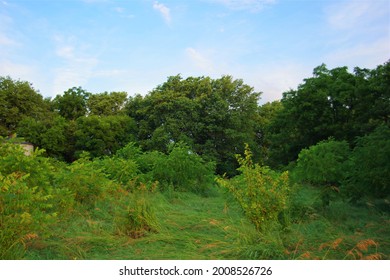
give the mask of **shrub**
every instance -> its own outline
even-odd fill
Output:
[[[82,156],[82,158],[74,162],[56,176],[56,184],[58,188],[70,190],[74,195],[74,197],[77,202],[89,205],[93,205],[96,200],[103,196],[112,183],[103,173],[101,170],[96,168],[88,158]]]
[[[251,151],[246,145],[245,152],[245,157],[237,156],[238,161],[240,165],[238,169],[242,174],[230,180],[224,179],[217,179],[218,184],[230,191],[233,195],[240,205],[248,219],[254,224],[257,230],[263,232],[267,231],[267,227],[271,228],[271,224],[278,223],[278,216],[286,209],[289,195],[288,172],[278,173],[273,171],[267,167],[253,164]]]
[[[215,168],[213,163],[207,163],[198,155],[191,151],[187,145],[182,143],[178,143],[173,147],[168,156],[161,155],[157,158],[152,170],[153,178],[161,183],[166,187],[171,186],[177,191],[188,191],[204,195],[209,191],[214,181],[214,170]]]
[[[349,147],[347,141],[336,141],[332,139],[322,141],[307,149],[303,149],[299,154],[296,168],[295,170],[298,178],[302,181],[310,183],[314,185],[326,186],[329,185],[340,185],[340,184],[345,172],[345,163],[349,155]]]
[[[29,176],[25,178],[26,182],[29,186],[38,186],[42,189],[49,190],[51,187],[54,176],[56,172],[55,167],[51,164],[50,159],[43,157],[44,150],[36,149],[31,155],[27,156],[24,154],[24,150],[21,146],[14,144],[4,143],[0,143],[0,171],[3,175],[7,175],[16,172],[23,174],[29,174]]]
[[[115,155],[117,156],[115,157],[121,158],[126,160],[130,160],[137,161],[137,160],[142,154],[142,152],[135,142],[130,142],[124,147],[118,150]]]
[[[120,157],[115,156],[113,157],[106,157],[102,159],[94,159],[92,166],[98,170],[101,170],[109,179],[120,183],[125,186],[129,185],[129,184],[137,175],[139,173],[138,166],[133,160],[120,158]]]
[[[46,195],[50,195],[52,197],[53,209],[60,214],[73,207],[73,203],[74,201],[71,192],[65,188],[55,188],[54,186],[56,179],[63,171],[66,165],[52,158],[43,157],[44,150],[36,149],[28,157],[24,153],[24,149],[18,145],[6,143],[2,143],[0,146],[0,174],[7,176],[13,174],[17,174],[26,175],[22,181],[30,188],[38,188],[39,191]]]
[[[296,168],[295,169],[295,174],[298,181],[309,183],[315,186],[322,187],[321,198],[323,206],[328,206],[330,202],[333,198],[335,193],[339,191],[340,186],[346,173],[346,163],[350,152],[348,143],[345,141],[336,141],[332,139],[322,141],[307,149],[303,149],[299,154]]]
[[[57,213],[53,212],[53,195],[44,192],[36,186],[32,187],[27,184],[29,174],[25,174],[18,172],[4,176],[0,174],[0,259],[19,259],[23,258],[26,249],[26,245],[30,240],[49,235],[49,228],[56,220]]]

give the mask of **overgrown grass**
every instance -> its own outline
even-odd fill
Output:
[[[223,190],[211,185],[207,189],[208,196],[203,192],[194,192],[195,186],[180,188],[167,184],[162,193],[158,181],[125,180],[126,183],[109,179],[87,159],[82,159],[68,166],[47,160],[36,153],[27,158],[22,150],[3,145],[0,150],[2,154],[0,168],[0,259],[242,259],[390,259],[390,224],[389,209],[390,203],[388,199],[361,199],[358,204],[351,204],[337,196],[324,206],[320,188],[299,184],[290,179],[289,193],[282,207],[278,208],[275,215],[263,217],[269,220],[263,227],[256,227],[245,211],[252,203],[243,206],[230,189]],[[237,190],[242,185],[240,180],[232,180],[228,182]],[[258,196],[255,206],[263,210],[262,197]],[[248,175],[259,178],[255,167]],[[271,205],[273,200],[264,200]]]
[[[184,260],[203,259],[353,259],[389,259],[390,255],[390,221],[388,213],[381,212],[373,206],[361,207],[352,206],[341,200],[331,203],[328,209],[323,209],[316,189],[304,187],[296,199],[309,199],[302,212],[295,213],[299,218],[291,219],[288,225],[283,227],[280,223],[275,223],[273,228],[261,233],[245,218],[240,207],[225,194],[217,191],[214,197],[203,197],[192,193],[174,192],[167,194],[157,192],[147,194],[148,200],[154,211],[158,229],[135,236],[118,229],[118,221],[114,216],[121,212],[121,205],[130,198],[122,197],[123,201],[117,197],[98,201],[93,209],[79,207],[62,223],[58,227],[49,239],[32,239],[27,245],[26,259],[136,259],[140,260],[157,259],[180,259]]]
[[[158,228],[152,231],[147,230],[138,236],[131,233],[127,234],[122,228],[118,228],[118,219],[114,216],[120,212],[117,208],[121,201],[107,199],[97,202],[93,209],[80,207],[70,215],[70,218],[60,225],[53,234],[54,237],[47,240],[36,240],[30,244],[26,255],[26,259],[235,259],[241,246],[239,241],[244,233],[253,230],[252,226],[246,220],[235,205],[227,205],[225,195],[220,193],[210,197],[204,197],[191,193],[173,192],[167,195],[156,192],[147,195],[149,203],[153,207]]]

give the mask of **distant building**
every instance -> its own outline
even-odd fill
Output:
[[[30,156],[33,152],[34,151],[34,147],[33,144],[32,144],[28,142],[19,142],[21,143],[16,143],[23,147],[24,151],[25,149],[24,153],[26,156]]]
[[[23,140],[25,139],[21,138],[18,138],[15,133],[13,134],[11,134],[6,140],[7,144],[8,143],[19,145],[24,149],[24,153],[26,156],[30,156],[33,152],[34,151],[34,147],[33,144],[30,143]]]

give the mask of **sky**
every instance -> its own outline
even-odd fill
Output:
[[[283,92],[296,88],[306,78],[312,76],[313,69],[323,63],[330,69],[347,65],[352,72],[355,66],[372,69],[390,59],[390,0],[173,0],[0,0],[0,76],[9,76],[13,79],[27,81],[45,97],[54,97],[70,88],[79,86],[92,93],[126,91],[130,97],[136,94],[144,95],[166,81],[167,77],[180,74],[184,78],[188,77],[209,76],[215,80],[228,74],[253,87],[255,91],[262,92],[261,103],[280,99]]]

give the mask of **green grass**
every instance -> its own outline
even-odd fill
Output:
[[[97,202],[93,210],[81,209],[72,213],[71,217],[54,229],[53,237],[48,240],[33,240],[28,249],[26,259],[179,259],[187,260],[202,259],[235,259],[240,248],[240,237],[244,232],[253,231],[253,227],[245,219],[238,208],[233,205],[227,206],[225,194],[219,194],[212,197],[203,197],[190,193],[173,193],[167,196],[160,193],[148,194],[149,200],[154,209],[159,225],[158,232],[148,232],[140,238],[133,238],[117,231],[113,215],[116,211],[112,201],[108,200]]]
[[[189,193],[170,192],[163,194],[158,192],[147,194],[148,203],[152,206],[158,225],[157,231],[146,231],[136,238],[125,234],[121,229],[122,221],[116,216],[125,213],[122,207],[131,201],[131,197],[107,197],[97,201],[93,208],[80,205],[52,229],[52,236],[48,238],[33,238],[26,243],[27,248],[26,259],[120,259],[135,260],[178,259],[182,260],[237,259],[376,259],[390,259],[390,220],[388,212],[384,212],[369,202],[359,206],[353,206],[339,199],[331,203],[328,209],[322,209],[317,190],[305,186],[297,192],[286,225],[271,225],[268,231],[259,234],[243,215],[240,209],[227,194],[216,192],[212,197],[204,197]]]

